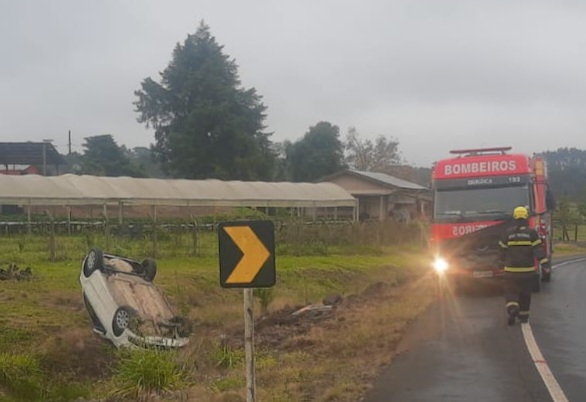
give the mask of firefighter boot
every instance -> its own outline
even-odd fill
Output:
[[[516,304],[512,304],[508,306],[507,307],[506,311],[507,309],[508,318],[507,323],[508,321],[508,325],[514,325],[517,317],[518,317],[519,313],[519,306]]]
[[[519,314],[519,319],[520,323],[528,323],[529,321],[529,312],[527,311],[521,311]]]

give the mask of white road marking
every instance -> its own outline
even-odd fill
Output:
[[[550,370],[536,342],[530,325],[528,324],[521,324],[523,334],[526,344],[534,363],[554,402],[569,402],[566,396]]]
[[[526,345],[535,365],[551,396],[554,402],[569,402],[566,396],[552,373],[539,348],[535,340],[530,324],[521,324],[522,331]],[[573,260],[556,264],[551,268],[557,268],[569,264],[586,261],[586,257],[581,259]]]
[[[552,269],[553,269],[564,266],[565,265],[572,264],[578,262],[586,261],[586,258],[582,258],[580,259],[572,260],[556,264],[553,267],[552,265]]]

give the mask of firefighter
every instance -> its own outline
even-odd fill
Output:
[[[537,232],[528,226],[528,209],[522,206],[514,208],[513,215],[515,224],[504,232],[499,242],[501,249],[501,262],[504,266],[504,283],[507,315],[509,325],[514,325],[517,317],[521,323],[528,323],[533,283],[536,275],[535,260],[540,264],[548,262],[542,242]]]

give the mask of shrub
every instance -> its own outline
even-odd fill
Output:
[[[33,356],[29,354],[18,354],[2,353],[0,356],[0,386],[8,390],[11,395],[18,399],[28,400],[32,401],[37,400],[41,400],[45,394],[43,376],[39,361]]]
[[[245,358],[244,350],[234,348],[226,343],[222,340],[215,343],[211,353],[212,354],[212,358],[216,366],[221,368],[230,369],[235,367],[244,362]]]
[[[130,350],[120,350],[118,353],[118,362],[115,373],[113,378],[116,386],[114,391],[110,392],[112,397],[128,397],[139,399],[147,397],[153,393],[158,393],[175,389],[181,386],[183,382],[183,376],[175,362],[175,354],[169,351],[163,351],[155,349],[134,349]]]
[[[265,314],[268,310],[270,303],[274,300],[275,296],[274,288],[262,288],[254,290],[254,296],[258,298],[260,303],[261,309],[261,314]]]

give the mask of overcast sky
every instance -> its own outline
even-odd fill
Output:
[[[438,0],[351,1],[333,0],[209,0],[87,0],[0,0],[0,124],[2,141],[39,141],[52,138],[60,152],[67,153],[67,131],[72,130],[73,149],[81,151],[85,137],[111,133],[120,146],[147,146],[154,141],[153,133],[137,123],[132,103],[142,80],[150,76],[158,81],[158,73],[168,65],[174,46],[195,31],[203,18],[227,54],[236,60],[244,88],[255,87],[268,107],[267,130],[273,132],[273,141],[299,140],[309,127],[323,120],[339,126],[344,139],[349,126],[355,126],[363,138],[374,138],[380,134],[398,139],[404,159],[415,165],[428,167],[434,161],[447,155],[450,149],[489,146],[513,146],[516,151],[536,152],[564,147],[586,148],[586,2],[578,0],[464,0],[460,1]]]

